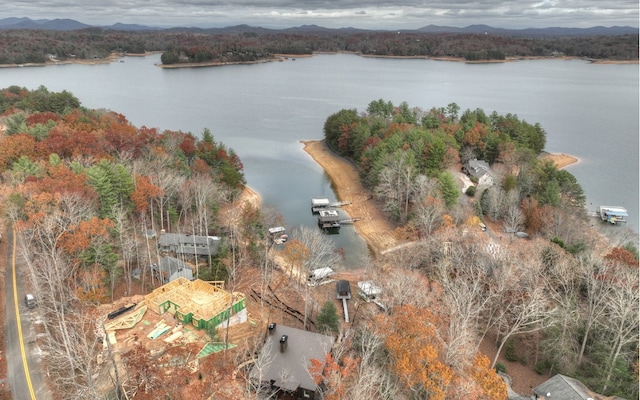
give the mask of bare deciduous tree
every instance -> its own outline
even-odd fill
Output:
[[[379,182],[374,191],[377,197],[383,200],[383,209],[396,217],[406,219],[409,207],[409,203],[412,198],[416,188],[415,180],[418,172],[413,159],[413,153],[399,151],[393,156],[388,161],[378,177]]]
[[[520,231],[525,221],[524,215],[520,207],[520,196],[518,191],[514,189],[506,193],[504,204],[504,218],[503,225],[506,232],[515,232]]]
[[[502,281],[501,300],[501,307],[496,317],[496,325],[498,329],[498,348],[491,367],[494,368],[502,349],[509,339],[518,334],[529,333],[545,329],[554,323],[553,315],[555,311],[554,305],[543,287],[539,284],[538,279],[540,275],[540,266],[538,260],[533,260],[529,258],[528,262],[518,265],[512,265],[502,270],[500,274],[496,274],[496,279]]]
[[[431,199],[421,202],[416,208],[414,220],[416,225],[422,234],[429,236],[435,228],[436,229],[440,226],[442,219],[444,209],[437,199],[431,198]]]
[[[640,293],[638,289],[638,269],[624,266],[618,266],[610,270],[612,274],[601,278],[607,281],[609,285],[607,307],[605,311],[606,319],[602,325],[611,335],[610,343],[611,347],[606,368],[606,375],[602,391],[605,392],[608,386],[618,359],[621,355],[626,345],[637,343],[633,348],[637,350],[638,336],[638,327],[640,323],[639,315]]]
[[[447,311],[448,321],[448,340],[445,357],[445,362],[458,370],[462,369],[470,364],[478,350],[482,338],[479,334],[486,330],[486,320],[491,314],[491,307],[499,294],[495,292],[490,275],[490,269],[483,258],[473,254],[465,256],[459,248],[455,252],[457,256],[442,260],[438,265],[438,273],[443,290],[442,302]]]
[[[296,231],[296,237],[307,248],[307,256],[302,263],[302,270],[299,277],[301,285],[304,285],[305,293],[304,326],[306,326],[309,311],[312,306],[309,291],[309,287],[305,281],[307,276],[312,270],[324,267],[329,267],[334,268],[341,265],[342,261],[340,254],[336,251],[334,242],[327,239],[319,229],[314,229],[309,227],[301,226]]]

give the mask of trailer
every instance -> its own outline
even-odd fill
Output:
[[[625,223],[627,222],[628,212],[626,208],[618,206],[599,206],[595,214],[600,217],[603,222],[608,222],[612,224]]]

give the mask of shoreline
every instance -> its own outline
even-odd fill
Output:
[[[282,62],[288,60],[295,60],[295,58],[308,58],[322,54],[349,54],[367,58],[408,59],[419,59],[450,62],[458,62],[470,64],[495,64],[522,61],[539,60],[580,60],[594,64],[611,65],[640,64],[640,60],[587,59],[582,57],[566,56],[533,56],[509,57],[503,60],[467,60],[461,57],[452,57],[448,56],[440,57],[435,57],[426,55],[410,56],[375,55],[347,51],[325,52],[320,51],[309,54],[273,54],[274,58],[251,61],[244,61],[222,62],[221,61],[198,63],[183,63],[163,65],[164,64],[155,64],[156,67],[168,69],[214,67],[230,65],[245,65],[266,63],[273,62]],[[70,64],[89,65],[96,65],[114,62],[125,57],[145,57],[150,55],[163,53],[160,51],[153,51],[142,54],[135,53],[127,54],[112,53],[108,58],[94,59],[71,59],[41,63],[11,64],[0,64],[0,68],[35,67],[44,67],[56,65],[66,65]]]
[[[362,186],[357,169],[351,162],[335,154],[329,149],[324,140],[300,140],[304,150],[323,170],[328,176],[334,189],[338,201],[351,201],[351,204],[345,205],[341,208],[352,218],[362,218],[353,225],[356,232],[363,239],[374,256],[382,256],[388,251],[401,246],[402,242],[394,236],[395,225],[387,219],[373,200],[372,192]],[[552,161],[557,168],[561,169],[580,162],[578,158],[565,153],[555,153],[543,152],[538,158]],[[243,207],[248,205],[254,208],[261,208],[261,195],[249,186],[245,186],[236,203]]]
[[[547,160],[552,162],[556,167],[559,170],[563,169],[571,165],[578,164],[581,160],[578,158],[569,154],[563,153],[556,153],[542,152],[539,158],[543,160]]]
[[[382,255],[386,250],[396,247],[401,243],[394,235],[395,226],[387,219],[373,200],[373,194],[361,185],[357,169],[351,162],[333,153],[326,145],[325,140],[303,140],[304,150],[325,172],[329,176],[339,201],[351,201],[351,204],[341,207],[351,218],[360,218],[353,226],[357,233],[367,244],[371,252],[376,256]]]

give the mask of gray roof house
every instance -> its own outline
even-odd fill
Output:
[[[193,270],[191,269],[189,265],[178,259],[173,257],[165,256],[160,259],[159,264],[152,264],[152,270],[158,277],[160,281],[164,284],[171,282],[181,277],[183,277],[191,281],[194,280]]]
[[[604,399],[605,397],[593,392],[586,387],[583,383],[576,379],[556,373],[556,375],[542,383],[534,388],[534,399],[540,399],[551,400],[555,399],[570,400],[593,400]]]
[[[496,180],[492,171],[488,163],[482,160],[472,159],[464,166],[464,172],[468,174],[468,175],[477,179],[478,185],[490,186],[496,183]]]
[[[168,253],[176,255],[195,256],[208,256],[216,254],[220,238],[216,236],[202,236],[186,234],[162,233],[161,234],[158,239],[158,248],[163,253]]]
[[[321,387],[317,385],[309,371],[311,364],[310,359],[319,360],[324,366],[326,355],[330,352],[334,342],[333,337],[272,323],[267,328],[266,340],[259,358],[262,362],[255,362],[250,375],[253,380],[259,381],[271,391],[280,391],[292,394],[297,399],[321,399]]]

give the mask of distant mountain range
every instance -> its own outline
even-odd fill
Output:
[[[61,31],[70,31],[95,27],[103,29],[125,31],[185,31],[215,34],[231,33],[254,32],[258,34],[263,34],[283,32],[288,33],[327,35],[339,33],[344,34],[364,32],[381,31],[386,30],[371,30],[352,28],[343,28],[335,29],[322,27],[315,25],[305,25],[283,29],[272,29],[242,25],[231,26],[222,28],[206,28],[184,27],[163,28],[132,24],[124,24],[118,23],[107,26],[88,25],[72,19],[41,19],[35,20],[25,17],[20,18],[12,17],[0,19],[0,30],[17,29],[37,29]],[[474,34],[486,34],[533,37],[538,36],[610,36],[639,33],[639,28],[627,26],[615,26],[609,27],[599,26],[587,28],[566,28],[560,27],[513,29],[496,28],[486,25],[471,25],[463,28],[446,26],[429,25],[415,30],[398,30],[403,32]]]

